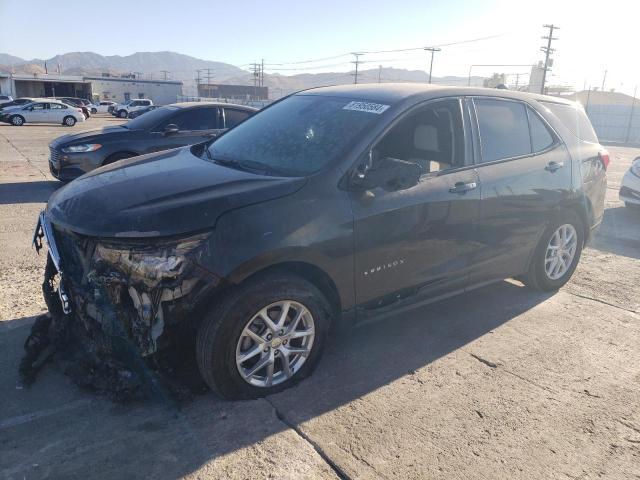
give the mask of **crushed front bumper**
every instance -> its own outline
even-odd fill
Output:
[[[51,223],[46,214],[41,212],[33,237],[33,244],[38,253],[45,242],[53,268],[49,269],[48,276],[57,278],[45,278],[45,291],[55,284],[62,311],[65,315],[70,315],[94,335],[126,337],[143,357],[154,354],[164,345],[170,344],[172,339],[165,333],[174,328],[191,327],[184,323],[192,319],[192,313],[210,292],[220,284],[220,278],[199,265],[202,257],[208,254],[208,232],[180,239],[106,240],[83,236],[61,228]],[[103,341],[101,345],[108,347],[110,341]],[[106,316],[106,309],[114,313]]]

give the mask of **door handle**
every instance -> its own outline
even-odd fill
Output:
[[[564,162],[559,162],[551,161],[544,169],[552,173],[556,171],[564,166]]]
[[[477,183],[475,182],[466,183],[464,182],[458,182],[453,186],[455,187],[450,188],[449,191],[451,193],[463,194],[470,190],[477,188]]]

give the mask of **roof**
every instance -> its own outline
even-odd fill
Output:
[[[298,95],[320,95],[355,98],[392,104],[409,99],[420,101],[449,96],[492,96],[522,100],[541,100],[559,103],[574,104],[572,102],[556,97],[504,89],[449,86],[418,83],[374,83],[370,84],[360,84],[340,85],[314,88],[299,92]]]
[[[608,105],[626,105],[631,106],[634,101],[633,97],[619,92],[599,91],[594,90],[590,91],[586,90],[562,97],[575,101],[577,101],[583,105]]]
[[[181,108],[185,108],[201,106],[204,107],[208,106],[227,107],[232,107],[254,111],[257,111],[258,109],[250,106],[244,105],[235,104],[223,102],[180,102],[176,103],[170,104],[170,106]]]

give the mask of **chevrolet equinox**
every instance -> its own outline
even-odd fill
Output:
[[[563,286],[574,272],[586,241],[602,220],[608,160],[582,108],[564,99],[502,90],[424,86],[418,84],[340,85],[309,90],[279,100],[212,142],[122,160],[86,174],[53,194],[39,219],[34,238],[36,249],[48,242],[44,293],[53,321],[71,323],[96,357],[127,344],[143,357],[154,355],[186,332],[190,332],[200,372],[211,389],[228,398],[252,398],[280,391],[309,375],[321,356],[331,322],[364,320],[384,316],[513,276],[533,289],[551,291]]]

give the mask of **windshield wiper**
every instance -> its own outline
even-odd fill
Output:
[[[266,166],[258,162],[244,161],[240,161],[232,159],[216,157],[216,158],[211,157],[210,153],[207,148],[207,152],[209,156],[214,162],[219,164],[225,166],[239,170],[260,174],[266,175],[270,173],[270,171],[264,168]]]

